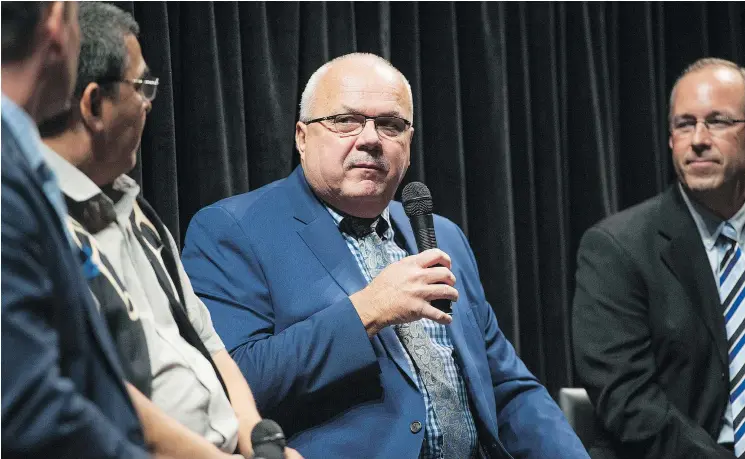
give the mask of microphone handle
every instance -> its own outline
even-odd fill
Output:
[[[426,250],[437,248],[437,244],[432,213],[422,215],[410,216],[410,220],[418,249],[420,253]],[[451,301],[447,299],[436,299],[430,302],[433,307],[448,314],[452,314],[452,308]]]
[[[420,253],[426,250],[437,248],[437,243],[435,234],[432,213],[428,214],[420,215],[410,217],[410,221],[413,229],[417,247]]]

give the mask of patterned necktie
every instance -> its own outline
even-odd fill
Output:
[[[470,454],[465,412],[468,408],[460,401],[453,377],[448,379],[442,359],[438,354],[432,341],[419,321],[394,326],[395,331],[411,358],[433,402],[434,412],[443,435],[442,459],[461,459],[468,458]],[[341,226],[344,231],[356,236],[364,261],[371,278],[375,278],[391,261],[382,240],[373,227],[374,220],[349,217],[345,217]]]
[[[745,342],[745,308],[740,307],[745,295],[745,291],[742,287],[745,280],[745,263],[740,245],[737,241],[736,231],[728,221],[723,227],[719,240],[722,247],[726,250],[719,267],[719,291],[724,313],[728,344],[730,387],[730,400],[732,407],[735,453],[737,457],[741,457],[745,451],[745,402],[743,378],[745,374],[745,352],[740,352]]]

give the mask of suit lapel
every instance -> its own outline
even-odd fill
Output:
[[[286,181],[289,191],[290,201],[294,206],[294,218],[305,225],[297,231],[300,237],[332,277],[349,296],[364,288],[367,284],[365,279],[354,257],[349,250],[343,237],[335,225],[331,216],[311,190],[304,176],[303,169],[299,165]]]
[[[661,252],[662,259],[680,282],[691,300],[695,309],[708,329],[717,348],[720,359],[726,368],[728,363],[725,325],[717,288],[706,252],[694,221],[676,185],[666,193],[661,203],[660,235],[669,241]]]
[[[367,285],[366,281],[354,257],[350,252],[343,238],[336,228],[330,215],[320,216],[297,232],[319,261],[344,291],[349,295],[356,293]]]
[[[305,178],[302,168],[298,167],[288,178],[287,182],[294,207],[294,218],[306,225],[298,230],[298,234],[320,262],[347,295],[351,295],[364,288],[368,284],[355,259],[329,213],[310,189]],[[412,371],[408,363],[402,346],[392,327],[386,327],[378,333],[377,338],[399,368],[406,376],[412,385],[414,383]]]

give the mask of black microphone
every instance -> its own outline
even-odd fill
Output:
[[[284,459],[284,449],[286,445],[286,440],[283,432],[280,426],[275,422],[268,419],[264,419],[257,424],[253,429],[251,435],[251,440],[254,453],[254,459]]]
[[[405,212],[409,219],[413,230],[417,246],[420,253],[429,249],[437,248],[437,244],[432,214],[433,206],[432,196],[427,186],[420,182],[411,182],[405,186],[402,192],[402,200]],[[448,314],[452,314],[452,306],[450,300],[446,299],[436,299],[431,302],[432,306]]]

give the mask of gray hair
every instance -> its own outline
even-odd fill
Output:
[[[733,62],[719,58],[707,57],[699,59],[685,68],[685,70],[679,75],[674,84],[670,94],[668,118],[668,123],[672,124],[672,113],[674,100],[677,87],[679,83],[685,76],[702,70],[717,67],[730,69],[739,73],[743,80],[743,84],[745,85],[745,68],[739,66]],[[743,96],[743,109],[745,112],[745,93]]]
[[[90,83],[106,79],[116,80],[123,77],[128,63],[128,54],[125,43],[125,38],[129,35],[137,36],[139,32],[139,25],[130,14],[112,5],[95,1],[80,2],[79,13],[79,19],[81,34],[81,45],[76,86],[74,96],[80,98],[85,89]]]
[[[333,59],[323,65],[314,72],[309,79],[302,93],[300,104],[299,120],[304,122],[311,119],[311,114],[312,106],[315,100],[317,86],[322,78],[333,65],[351,59],[366,58],[382,64],[395,71],[402,79],[407,89],[407,92],[413,108],[413,98],[411,86],[405,76],[387,60],[377,55],[370,53],[361,53],[357,52],[344,55]]]

